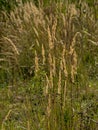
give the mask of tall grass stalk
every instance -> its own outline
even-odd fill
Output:
[[[91,129],[97,130],[97,121],[98,117],[96,116],[97,110],[97,98],[96,94],[92,93],[93,89],[89,87],[89,78],[90,70],[96,66],[94,62],[98,55],[92,52],[97,52],[97,40],[98,30],[97,23],[94,17],[93,8],[91,8],[84,2],[77,9],[78,3],[72,4],[68,1],[64,3],[61,1],[53,4],[46,7],[40,0],[38,8],[33,2],[28,2],[17,7],[12,11],[10,12],[9,17],[4,11],[3,16],[5,20],[2,32],[0,36],[0,74],[2,81],[0,81],[0,84],[6,83],[6,88],[0,88],[2,93],[0,101],[2,109],[0,109],[1,114],[0,121],[2,130],[20,129],[35,130],[41,130],[39,129],[48,130],[93,130]],[[87,14],[83,14],[82,9],[90,10]],[[90,58],[92,55],[93,63]]]

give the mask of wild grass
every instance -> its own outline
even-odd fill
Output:
[[[97,102],[98,98],[97,94],[98,88],[97,83],[95,92],[92,88],[94,86],[90,79],[91,76],[90,71],[95,70],[94,75],[96,75],[97,66],[96,64],[98,56],[97,52],[98,40],[98,22],[94,13],[94,9],[90,7],[84,2],[83,5],[81,2],[81,7],[77,8],[75,4],[70,4],[66,3],[66,7],[63,2],[54,3],[53,7],[50,3],[49,7],[45,7],[41,4],[38,8],[32,2],[28,3],[22,4],[13,11],[12,10],[8,16],[4,11],[2,15],[6,21],[1,21],[3,24],[0,37],[0,79],[1,77],[0,85],[1,83],[0,92],[0,118],[1,130],[68,130],[97,130],[98,126],[98,109],[97,111],[98,106]],[[83,13],[84,7],[88,12]],[[92,84],[92,87],[89,85]]]

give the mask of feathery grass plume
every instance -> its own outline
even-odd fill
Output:
[[[23,5],[25,6],[21,6],[25,9],[24,12],[24,20],[26,16],[28,19],[29,19],[32,13],[33,14],[35,11],[35,14],[38,13],[38,10],[35,5],[32,4],[34,3],[28,2],[27,2]]]
[[[11,13],[10,17],[11,21],[12,21],[18,26],[20,22],[22,26],[22,24],[28,25],[26,24],[32,24],[32,21],[37,28],[39,24],[40,25],[44,26],[45,24],[45,22],[43,16],[43,12],[41,8],[39,9],[35,6],[33,2],[26,2],[25,4],[21,4],[17,9],[16,7],[14,11],[11,11]]]
[[[60,64],[59,72],[58,85],[58,94],[61,94],[61,88],[62,86],[61,85],[62,75],[61,71],[63,68],[62,64],[63,66],[62,61],[61,59]]]
[[[50,71],[50,80],[51,86],[53,89],[53,76],[55,73],[55,60],[52,56],[52,53],[51,55],[53,48],[54,50],[54,46],[55,34],[56,30],[57,22],[58,21],[54,20],[54,24],[52,26],[52,33],[51,31],[49,25],[47,29],[48,37],[49,51],[50,51],[48,55],[49,59]],[[52,17],[51,18],[52,20]],[[51,21],[51,20],[50,19],[50,21]]]
[[[38,47],[40,46],[40,44],[37,38],[36,40],[35,40]]]
[[[54,55],[53,57],[53,74],[55,77],[56,73],[56,59]]]
[[[32,2],[28,2],[25,4],[24,5],[25,10],[24,15],[24,20],[27,16],[29,20],[29,17],[33,17],[33,21],[36,27],[38,27],[38,25],[43,25],[44,27],[45,21],[44,23],[43,12],[41,8],[38,9]]]
[[[49,61],[49,65],[50,69],[49,67],[50,75],[50,82],[51,86],[50,84],[51,88],[53,88],[53,60],[51,55],[49,51],[48,57]]]
[[[57,25],[57,20],[56,15],[53,21],[52,30],[52,35],[51,33],[52,39],[53,44],[56,39],[56,35],[55,37]],[[49,34],[48,33],[48,35],[49,35]]]
[[[62,22],[64,26],[65,29],[66,27],[66,19],[65,14],[61,14],[62,18],[62,21],[64,22]],[[65,30],[66,32],[66,29]]]
[[[22,13],[18,13],[20,12],[18,11],[23,12],[21,11],[20,10],[16,8],[15,10],[10,12],[10,17],[8,19],[8,23],[10,26],[11,28],[13,26],[14,28],[17,27],[16,29],[21,30],[19,31],[23,30],[23,20],[21,14]],[[12,23],[12,26],[11,25]]]
[[[48,36],[49,48],[51,51],[54,47],[54,45],[51,32],[49,26],[48,26],[47,30]]]
[[[66,79],[68,76],[68,74],[66,65],[66,61],[64,60],[63,62],[64,72]]]
[[[53,88],[53,72],[54,71],[50,70],[50,87]]]
[[[66,66],[67,66],[66,63],[66,44],[64,45],[63,46],[62,59],[64,72],[66,78],[68,75],[68,74]]]
[[[43,60],[42,61],[44,66],[46,60],[45,53],[44,45],[42,43],[42,54]]]
[[[19,52],[17,48],[11,39],[8,38],[3,36],[3,39],[9,42],[10,44],[13,48],[12,49],[14,50],[15,54],[19,55]]]
[[[39,68],[39,61],[38,56],[36,50],[35,51],[35,74],[38,72]]]
[[[73,83],[74,81],[74,76],[77,72],[77,55],[75,50],[76,38],[79,34],[81,37],[81,33],[80,32],[76,32],[76,33],[73,38],[70,46],[70,50],[69,53],[72,58],[71,59],[71,77]]]
[[[11,11],[10,16],[11,21],[15,21],[14,22],[16,21],[16,25],[17,23],[16,19],[17,20],[15,16],[15,12]]]
[[[77,16],[78,14],[78,13],[76,9],[75,4],[70,4],[68,10],[69,8],[70,17]]]
[[[75,50],[76,37],[79,35],[81,36],[81,33],[80,32],[76,32],[74,36],[70,45],[70,49],[69,54],[72,55]]]
[[[53,67],[53,63],[52,65],[53,62],[51,53],[49,52],[48,56],[50,68],[50,71],[52,71]]]
[[[34,26],[33,29],[37,37],[38,38],[39,38],[39,34],[36,28]]]
[[[45,91],[45,95],[49,94],[48,93],[49,87],[49,79],[47,75],[46,76],[46,82]]]
[[[25,22],[26,21],[28,24],[30,21],[31,14],[33,14],[32,9],[34,12],[38,11],[35,6],[32,5],[34,4],[27,2],[28,3],[24,4],[25,5],[21,7],[24,8],[24,12],[23,17]]]
[[[64,88],[63,92],[64,90],[63,95],[63,108],[65,108],[66,95],[67,89],[66,91],[67,80],[68,74],[67,70],[66,57],[66,44],[64,45],[63,43],[63,48],[62,57],[63,69],[65,78],[66,78],[64,82]]]

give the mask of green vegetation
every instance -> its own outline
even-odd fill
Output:
[[[95,0],[78,1],[72,0],[64,1],[66,0],[56,0],[52,1],[44,0],[26,0],[20,1],[12,0],[14,1],[1,0],[0,3],[0,129],[3,130],[98,130],[98,10],[97,1]]]

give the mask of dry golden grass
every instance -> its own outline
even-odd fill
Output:
[[[14,73],[21,71],[21,67],[23,66],[31,68],[30,73],[32,70],[35,74],[31,78],[32,81],[33,79],[32,88],[36,90],[38,86],[42,91],[41,96],[45,97],[44,107],[45,114],[44,116],[39,113],[35,112],[34,115],[31,114],[32,108],[32,92],[30,92],[30,98],[27,94],[25,100],[22,105],[24,113],[26,113],[26,119],[23,124],[27,130],[33,130],[31,129],[37,130],[44,123],[46,124],[43,129],[52,130],[56,130],[63,129],[61,130],[69,129],[78,129],[78,128],[82,130],[78,124],[81,123],[81,119],[77,113],[75,113],[73,102],[75,101],[76,95],[74,93],[78,88],[80,92],[81,85],[76,88],[75,85],[76,81],[76,77],[78,74],[78,70],[80,66],[81,60],[78,59],[81,57],[81,45],[85,36],[87,36],[87,41],[97,46],[97,34],[95,30],[95,36],[86,31],[85,27],[85,23],[88,17],[89,17],[92,26],[93,20],[93,15],[91,10],[92,17],[90,18],[90,14],[82,17],[83,14],[81,14],[74,4],[69,5],[66,8],[66,14],[62,9],[64,3],[56,4],[54,12],[50,11],[51,12],[47,15],[43,8],[38,8],[31,2],[27,2],[26,4],[22,4],[17,8],[13,12],[12,10],[9,18],[5,13],[6,25],[3,34],[1,38],[0,44],[3,44],[2,49],[2,57],[0,58],[0,62],[4,61],[9,62],[9,65],[5,65],[5,68],[9,67],[9,70],[15,66]],[[68,120],[70,120],[67,125],[64,125],[63,120],[65,111],[67,110],[68,106]],[[2,130],[4,129],[4,123],[5,121],[11,113],[10,109],[2,124]],[[69,113],[77,115],[71,118]],[[78,109],[82,109],[79,103],[78,104]],[[84,4],[84,5],[89,11],[89,7]],[[89,24],[88,30],[92,30],[91,29]],[[32,121],[33,116],[36,121]],[[40,72],[42,72],[41,78],[40,76]],[[36,81],[40,78],[40,81]],[[36,82],[34,84],[34,78]],[[37,100],[36,97],[35,95],[35,100]],[[21,74],[19,72],[18,76]],[[44,79],[42,78],[44,74]],[[80,24],[83,22],[83,25]],[[75,127],[74,122],[76,125]],[[72,128],[71,127],[72,124]]]
[[[38,72],[39,68],[39,62],[37,61],[39,61],[36,50],[35,51],[35,74]]]

